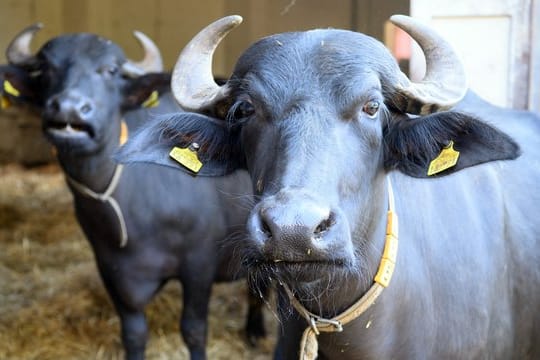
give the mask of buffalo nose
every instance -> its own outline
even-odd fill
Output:
[[[52,98],[49,102],[48,107],[50,111],[54,114],[72,114],[82,119],[89,118],[93,112],[94,108],[90,99],[80,96],[57,96]]]
[[[320,208],[312,208],[306,209],[300,213],[293,210],[295,214],[286,214],[290,208],[271,208],[260,210],[260,219],[262,230],[269,237],[280,239],[290,237],[297,240],[304,240],[309,241],[313,239],[319,239],[333,224],[333,214]]]
[[[327,248],[328,237],[326,236],[332,229],[336,222],[336,216],[329,208],[319,205],[313,201],[303,201],[282,203],[278,201],[272,204],[262,204],[252,215],[249,226],[252,234],[263,250],[270,258],[280,258],[284,260],[301,260],[307,255],[316,256],[318,252],[322,251]]]

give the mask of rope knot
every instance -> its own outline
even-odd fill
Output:
[[[342,323],[338,320],[327,319],[316,316],[310,315],[309,320],[311,328],[316,335],[320,335],[320,328],[326,329],[323,331],[332,332],[343,332],[343,327]],[[327,329],[329,327],[333,327],[333,329]]]

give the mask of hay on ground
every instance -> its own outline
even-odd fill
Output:
[[[74,218],[71,195],[65,185],[62,173],[55,164],[30,170],[14,165],[0,166],[0,359],[122,359],[123,353],[119,337],[119,321],[98,276],[90,248]],[[270,359],[272,355],[277,323],[270,309],[266,309],[267,329],[271,335],[254,349],[246,345],[243,332],[246,310],[246,285],[241,281],[235,283],[214,285],[210,307],[208,353],[209,359]],[[147,308],[150,331],[150,338],[146,353],[148,359],[185,359],[190,358],[178,332],[181,305],[181,287],[176,283],[169,283]]]

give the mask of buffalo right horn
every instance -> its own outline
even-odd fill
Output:
[[[402,29],[418,42],[424,53],[426,60],[426,74],[420,82],[411,82],[404,73],[400,73],[400,81],[395,86],[395,90],[401,99],[399,106],[401,110],[413,114],[424,115],[443,110],[447,110],[459,102],[465,95],[468,87],[464,67],[449,43],[433,30],[413,18],[402,15],[395,15],[390,18],[391,22]]]
[[[237,15],[232,15],[220,19],[209,25],[198,33],[185,47],[180,54],[177,61],[172,74],[171,87],[175,98],[178,103],[184,110],[191,111],[200,111],[211,106],[227,95],[228,89],[227,84],[219,87],[214,80],[212,69],[212,62],[214,51],[225,36],[234,28],[242,22],[242,17]]]
[[[8,46],[6,52],[6,57],[9,63],[16,65],[20,65],[28,63],[35,57],[30,49],[30,45],[34,36],[36,32],[40,30],[44,26],[40,23],[36,23],[36,24],[29,26],[23,30],[18,34],[15,37]]]
[[[156,44],[146,35],[139,31],[134,31],[133,33],[144,50],[145,54],[143,60],[137,62],[129,59],[122,65],[122,72],[129,77],[137,77],[145,74],[163,72],[163,63],[160,51]]]

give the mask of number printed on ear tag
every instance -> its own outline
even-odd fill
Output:
[[[203,165],[202,163],[198,158],[197,151],[193,149],[187,148],[183,148],[175,147],[170,151],[169,156],[187,168],[197,174]]]
[[[4,91],[8,94],[9,94],[15,97],[19,97],[20,96],[20,92],[7,80],[5,80],[3,84]]]
[[[150,108],[155,107],[159,105],[159,95],[158,91],[154,90],[149,96],[142,104],[142,107],[146,108]]]
[[[459,157],[459,151],[454,150],[453,146],[454,144],[452,140],[448,145],[442,149],[441,153],[434,159],[430,163],[427,174],[429,176],[436,174],[443,171],[456,165]]]

